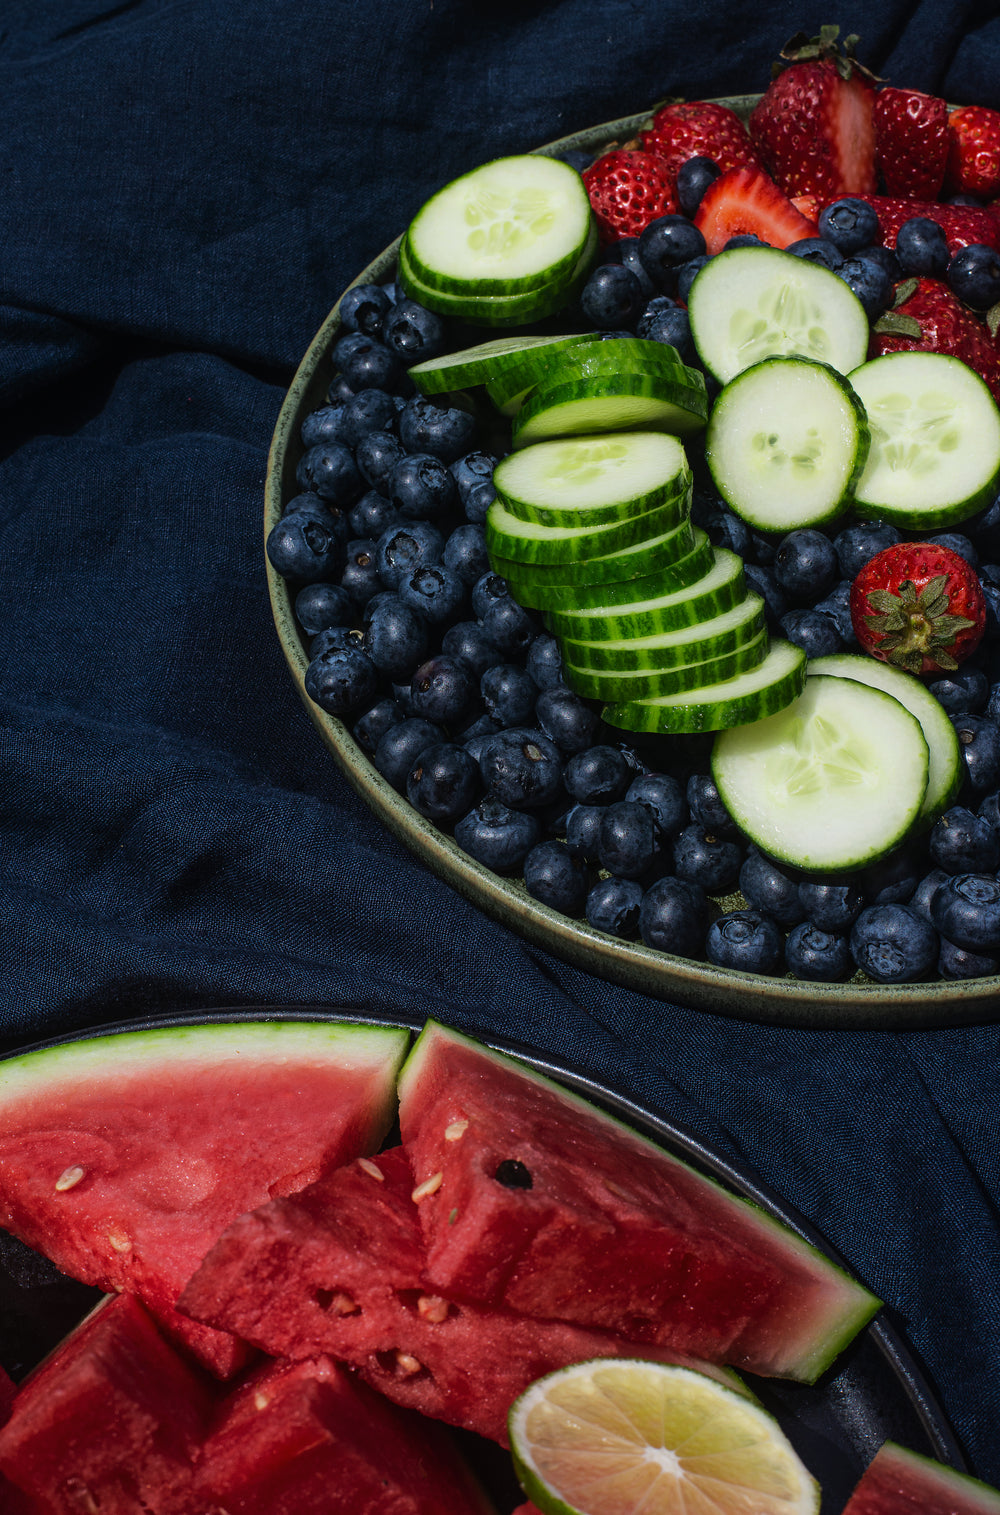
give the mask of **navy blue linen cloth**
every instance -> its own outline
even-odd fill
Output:
[[[271,429],[296,363],[345,284],[396,235],[430,192],[475,163],[643,109],[668,94],[695,98],[761,89],[786,38],[831,20],[862,35],[862,56],[887,80],[1000,108],[1000,25],[994,4],[843,3],[838,16],[808,5],[624,0],[372,0],[123,0],[4,0],[0,17],[0,1037],[9,1048],[77,1028],[162,1013],[238,1005],[363,1006],[512,1038],[572,1061],[700,1134],[795,1204],[889,1305],[936,1389],[976,1473],[1000,1485],[1000,1033],[992,1024],[914,1032],[814,1031],[742,1022],[629,993],[529,946],[459,897],[390,836],[335,767],[298,700],[273,633],[263,575],[262,490]]]

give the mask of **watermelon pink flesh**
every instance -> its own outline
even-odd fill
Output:
[[[908,1450],[892,1442],[885,1442],[856,1487],[844,1511],[844,1515],[1000,1515],[1000,1492],[970,1477],[960,1474],[929,1458]]]
[[[65,1274],[107,1290],[135,1290],[168,1325],[177,1295],[210,1246],[237,1214],[310,1182],[329,1167],[379,1146],[396,1113],[394,1080],[409,1037],[401,1030],[299,1022],[162,1028],[74,1042],[0,1062],[0,1224],[52,1260]],[[188,1344],[217,1372],[232,1371],[243,1349],[203,1331],[191,1331]]]
[[[635,1345],[611,1334],[559,1321],[545,1321],[448,1301],[427,1286],[426,1257],[408,1160],[401,1147],[341,1168],[294,1197],[275,1201],[236,1220],[208,1255],[181,1297],[181,1309],[252,1341],[271,1355],[306,1359],[321,1350],[356,1367],[367,1382],[395,1402],[507,1445],[508,1407],[533,1380],[559,1367],[588,1358],[634,1355]],[[673,1363],[678,1355],[653,1345],[648,1354]],[[738,1388],[736,1377],[686,1359],[689,1365],[718,1374]]]
[[[99,1306],[23,1383],[10,1418],[0,1433],[0,1472],[47,1511],[100,1510],[100,1515],[133,1515],[147,1507],[141,1500],[161,1488],[179,1496],[189,1482],[192,1461],[208,1429],[213,1400],[208,1381],[183,1361],[162,1339],[145,1310],[132,1295],[120,1295]],[[167,1515],[166,1503],[152,1506]]]
[[[196,1478],[196,1497],[182,1515],[199,1515],[220,1505],[229,1515],[413,1515],[491,1515],[492,1507],[444,1430],[387,1403],[330,1360],[322,1357],[297,1364],[270,1364],[254,1373],[231,1395],[219,1425],[204,1445]]]
[[[793,1233],[583,1100],[524,1066],[438,1024],[428,1022],[399,1077],[400,1127],[418,1187],[430,1286],[449,1296],[531,1315],[568,1320],[764,1375],[813,1381],[878,1308],[874,1297]]]

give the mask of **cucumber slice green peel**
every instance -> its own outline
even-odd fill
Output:
[[[1000,478],[1000,413],[985,382],[961,360],[941,353],[903,351],[884,355],[860,366],[848,377],[867,410],[873,445],[856,489],[855,511],[863,517],[885,520],[909,530],[935,529],[967,519],[995,496]]]
[[[462,350],[446,353],[411,366],[408,371],[417,389],[426,395],[479,386],[500,377],[514,367],[519,372],[534,366],[540,374],[549,366],[557,352],[581,349],[600,342],[600,333],[595,332],[566,336],[515,335],[496,338]]]
[[[738,605],[748,595],[742,559],[729,549],[715,548],[711,571],[692,584],[622,605],[599,605],[568,610],[553,610],[546,614],[546,625],[557,636],[595,648],[584,661],[601,667],[604,658],[615,659],[618,645],[629,645],[635,640],[702,624]]]
[[[749,366],[774,355],[796,355],[828,364],[844,375],[865,361],[869,340],[869,323],[862,305],[843,280],[824,267],[778,249],[747,246],[718,253],[700,270],[689,291],[689,313],[693,342],[704,365],[722,385]]]
[[[609,338],[598,342],[578,343],[551,353],[546,351],[528,355],[503,373],[491,378],[487,388],[488,396],[504,415],[514,416],[531,390],[542,383],[609,372],[656,373],[681,370],[685,367],[676,349],[668,344],[630,337],[626,338]]]
[[[567,683],[581,696],[610,703],[621,703],[703,688],[741,675],[759,666],[764,660],[769,649],[769,636],[763,627],[756,636],[729,651],[694,662],[667,668],[639,668],[614,670],[574,663],[565,647],[563,665]]]
[[[588,642],[559,636],[569,662],[620,671],[678,666],[722,655],[757,637],[766,624],[763,598],[755,594],[745,594],[736,604],[712,617],[696,623],[644,636],[634,636],[608,642]]]
[[[513,592],[529,609],[568,609],[633,601],[640,584],[652,592],[687,586],[711,570],[714,550],[707,534],[687,521],[660,536],[603,557],[550,565],[521,564],[490,551],[492,569],[508,581]]]
[[[651,699],[612,703],[604,707],[602,714],[607,723],[621,729],[639,733],[688,734],[712,731],[759,722],[789,705],[801,693],[805,680],[806,656],[802,649],[793,644],[780,640],[772,642],[765,658],[757,667],[740,676],[686,693]]]
[[[512,443],[515,449],[545,439],[597,431],[657,429],[680,435],[703,429],[708,417],[708,405],[702,373],[685,367],[679,370],[664,370],[662,374],[622,373],[599,374],[543,383],[531,391],[514,417]]]
[[[658,431],[602,434],[542,442],[506,456],[493,471],[497,498],[519,519],[547,526],[584,526],[617,523],[649,512],[660,505],[686,494],[693,480],[683,448],[677,438]]]
[[[599,249],[599,239],[594,226],[576,264],[557,278],[534,288],[503,294],[484,293],[472,282],[462,291],[448,291],[432,288],[423,282],[413,267],[406,233],[399,246],[397,272],[399,283],[409,296],[426,307],[441,314],[454,316],[470,323],[491,326],[526,324],[556,313],[569,303],[586,281]]]
[[[921,812],[928,779],[929,749],[919,722],[901,703],[881,690],[850,679],[812,674],[799,698],[775,715],[716,737],[710,770],[724,804],[745,834],[769,856],[803,870],[836,873],[860,869],[891,850],[909,833]]]
[[[490,506],[486,520],[486,543],[490,555],[528,564],[555,565],[584,558],[591,554],[607,554],[632,546],[640,547],[646,542],[687,524],[688,496],[686,492],[663,501],[646,514],[594,526],[553,527],[524,521],[513,515],[498,497]]]
[[[726,385],[715,402],[706,433],[706,459],[717,489],[736,514],[760,530],[781,532],[833,522],[849,508],[869,454],[870,434],[865,408],[849,382],[829,365],[797,357],[779,356],[764,360],[744,370]]]

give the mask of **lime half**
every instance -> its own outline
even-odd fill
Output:
[[[510,1444],[517,1472],[528,1498],[546,1515],[755,1515],[816,1515],[821,1493],[774,1418],[758,1404],[691,1369],[640,1360],[621,1359],[577,1363],[538,1380],[513,1404],[509,1419]]]

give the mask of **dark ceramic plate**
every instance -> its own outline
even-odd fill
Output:
[[[542,905],[528,895],[520,881],[502,878],[477,864],[445,833],[423,818],[379,775],[341,721],[323,712],[304,692],[308,656],[286,583],[265,559],[272,609],[280,643],[301,697],[322,738],[354,787],[398,838],[466,898],[535,945],[607,979],[657,998],[743,1019],[810,1027],[918,1028],[995,1020],[1000,1012],[1000,977],[894,986],[855,981],[844,984],[812,984],[794,979],[737,972],[669,955],[638,943],[620,941]],[[271,448],[266,489],[265,536],[280,517],[284,504],[299,491],[294,474],[303,451],[298,432],[306,415],[324,403],[333,372],[329,355],[339,333],[339,307],[335,307],[307,350],[280,412]],[[577,147],[593,152],[610,143],[628,141],[649,117],[631,116],[558,141],[541,150],[558,154]],[[388,247],[352,282],[384,282],[394,276],[397,242]],[[723,101],[745,117],[758,97],[735,97]],[[487,339],[491,330],[469,331],[468,344]]]
[[[965,1472],[965,1462],[943,1411],[895,1328],[880,1316],[870,1323],[815,1386],[758,1379],[748,1380],[761,1400],[777,1417],[802,1458],[823,1488],[822,1515],[839,1515],[860,1475],[887,1438]],[[842,1261],[804,1219],[750,1173],[719,1154],[691,1132],[642,1107],[572,1066],[542,1057],[517,1044],[484,1037],[492,1047],[511,1054],[618,1117],[668,1151],[775,1217],[835,1260]],[[0,1364],[20,1378],[94,1302],[96,1292],[62,1279],[25,1248],[0,1246]],[[273,1008],[256,1010],[221,1010],[209,1015],[178,1015],[113,1025],[60,1041],[81,1040],[128,1030],[223,1021],[314,1020],[405,1026],[417,1032],[419,1022],[357,1012],[331,1012],[318,1007]],[[519,1498],[507,1458],[491,1445],[470,1437],[468,1448],[503,1511],[511,1510]]]

